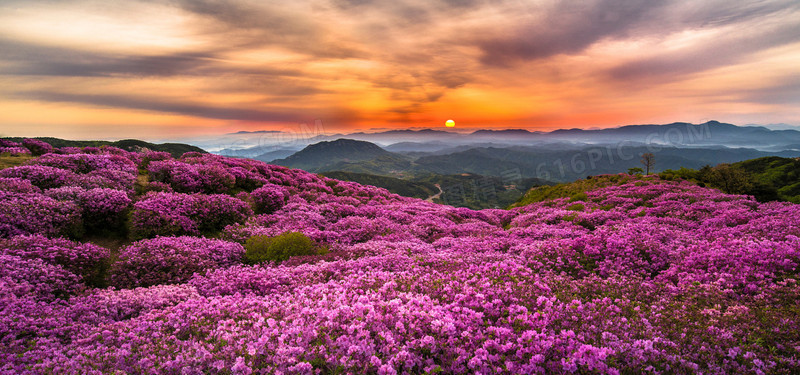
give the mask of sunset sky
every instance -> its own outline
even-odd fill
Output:
[[[158,139],[242,131],[286,129],[320,119],[328,132],[382,128],[442,127],[451,117],[459,128],[526,128],[534,130],[573,127],[602,127],[647,123],[723,121],[737,124],[800,123],[800,3],[796,1],[685,1],[613,0],[580,1],[472,0],[357,0],[227,1],[205,0],[102,1],[0,0],[0,136],[53,136],[76,139],[132,137]]]

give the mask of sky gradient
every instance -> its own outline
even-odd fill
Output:
[[[800,3],[793,1],[689,1],[607,0],[572,1],[478,0],[326,0],[260,1],[234,0],[70,1],[0,0],[0,136],[53,136],[76,139],[137,137],[148,140],[249,130],[290,130],[300,124],[321,120],[326,132],[383,128],[443,127],[446,119],[455,119],[458,128],[527,128],[532,130],[714,120],[739,124],[800,123]]]

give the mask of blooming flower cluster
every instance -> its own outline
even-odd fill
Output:
[[[71,202],[62,202],[38,193],[22,193],[0,190],[0,238],[28,234],[41,234],[49,236],[66,235],[75,235],[82,233],[81,208]]]
[[[40,193],[41,189],[33,185],[30,180],[17,178],[0,177],[0,190],[9,192],[24,193]]]
[[[34,185],[42,189],[54,188],[73,185],[77,183],[78,179],[78,175],[71,171],[49,166],[35,165],[25,165],[4,169],[0,171],[0,177],[25,179],[29,181]]]
[[[285,188],[279,185],[269,183],[253,191],[250,195],[255,204],[257,211],[264,213],[271,213],[282,207],[289,195]]]
[[[96,245],[72,241],[62,238],[50,238],[37,234],[35,235],[26,235],[13,237],[9,239],[0,240],[0,253],[16,256],[27,259],[35,259],[42,260],[50,264],[62,266],[66,270],[82,278],[82,281],[92,283],[100,283],[103,272],[110,262],[110,252],[106,249]]]
[[[137,174],[137,167],[135,163],[124,156],[112,154],[88,154],[84,153],[64,154],[59,154],[49,153],[34,160],[29,164],[49,166],[69,170],[79,174],[83,174],[103,169],[116,170],[133,174]]]
[[[146,195],[139,201],[134,204],[131,219],[131,230],[134,237],[140,238],[151,237],[159,235],[180,235],[185,234],[194,235],[218,232],[228,225],[243,221],[252,214],[252,208],[245,202],[236,198],[221,194],[208,195],[153,192]]]
[[[163,160],[150,162],[147,167],[152,180],[169,184],[175,191],[185,193],[206,193],[210,194],[230,192],[234,188],[246,190],[251,190],[264,184],[268,180],[259,172],[264,170],[263,166],[259,169],[253,163],[209,155],[187,153],[179,160]]]
[[[18,156],[23,155],[31,155],[30,151],[26,148],[22,147],[0,147],[0,155]]]
[[[241,262],[245,251],[241,244],[206,238],[183,236],[181,237],[159,237],[136,242],[120,250],[119,259],[113,266],[111,274],[112,284],[123,287],[146,286],[186,282],[196,273],[203,273],[206,269],[233,265]]]
[[[54,148],[50,144],[46,142],[34,139],[24,139],[21,144],[21,145],[29,150],[31,154],[38,156],[43,155],[47,153],[53,152]]]
[[[751,198],[652,177],[610,176],[596,189],[568,198],[553,199],[508,210],[468,210],[393,195],[384,190],[249,160],[190,153],[178,159],[156,153],[129,155],[116,151],[84,148],[81,153],[127,157],[149,180],[148,193],[133,196],[131,219],[134,236],[185,235],[141,240],[122,248],[111,270],[111,283],[122,290],[92,287],[81,267],[107,259],[103,248],[51,237],[59,233],[58,206],[79,214],[89,207],[76,205],[90,189],[79,178],[100,170],[130,173],[128,162],[90,171],[61,159],[46,155],[26,167],[52,168],[73,173],[79,179],[59,184],[32,172],[0,172],[0,237],[36,233],[0,241],[0,304],[0,373],[217,373],[221,374],[418,373],[800,373],[800,284],[800,207],[789,203],[758,203]],[[328,246],[330,253],[289,259],[279,264],[243,265],[241,244],[253,235],[278,235],[294,230]],[[222,239],[191,237],[205,233],[219,234]]]
[[[130,206],[132,201],[124,191],[107,188],[84,189],[79,187],[69,186],[58,188],[45,190],[44,194],[52,198],[64,201],[71,201],[77,204],[82,210],[82,217],[87,228],[104,228],[108,229],[120,227],[125,219],[125,213]]]
[[[23,147],[21,143],[12,141],[7,139],[0,139],[0,147]]]
[[[28,162],[29,166],[44,166],[62,169],[72,177],[71,181],[64,182],[60,185],[78,185],[88,189],[95,188],[111,188],[125,191],[132,189],[138,173],[137,165],[134,160],[138,159],[135,155],[122,150],[111,147],[105,147],[102,153],[93,154],[85,153],[74,153],[60,154],[50,153]],[[47,168],[52,173],[58,173]]]

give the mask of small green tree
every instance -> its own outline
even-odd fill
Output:
[[[719,164],[711,169],[709,177],[711,184],[719,188],[723,191],[730,194],[748,194],[753,188],[753,183],[751,182],[748,174],[740,168],[734,167],[728,164]]]
[[[320,246],[316,245],[313,241],[302,233],[296,232],[287,232],[280,235],[273,237],[263,235],[261,236],[254,236],[248,239],[245,244],[245,261],[250,264],[256,264],[271,261],[279,262],[294,256],[307,255],[314,255],[319,252]]]
[[[633,167],[635,168],[629,168],[628,170],[628,174],[633,175],[640,175],[644,173],[644,171],[643,169],[638,167]]]

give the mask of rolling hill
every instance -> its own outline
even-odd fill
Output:
[[[313,144],[283,159],[272,160],[273,164],[302,169],[311,172],[322,172],[342,169],[338,166],[351,163],[362,162],[384,157],[385,159],[378,163],[383,164],[391,160],[405,160],[403,156],[391,153],[372,143],[349,139],[338,139],[333,141],[325,141]],[[360,171],[348,170],[355,172],[364,173]]]

